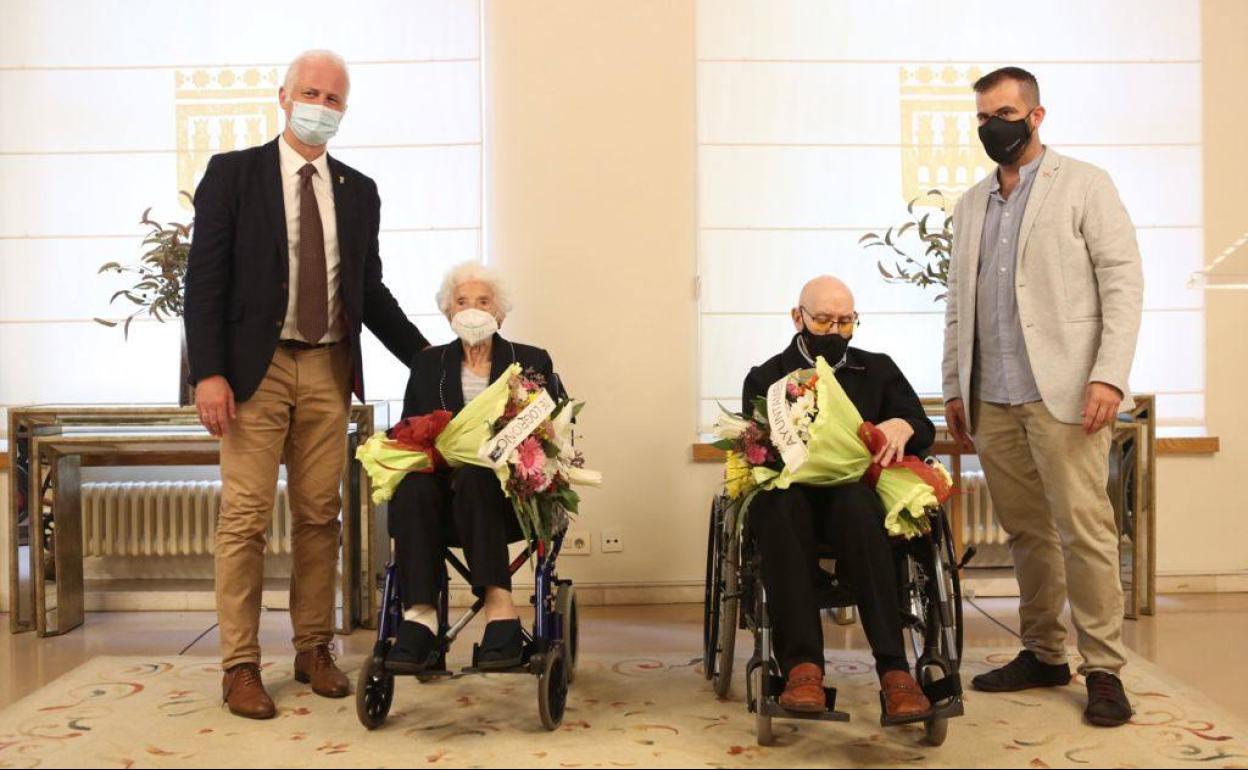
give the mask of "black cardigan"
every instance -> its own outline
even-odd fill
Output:
[[[464,350],[461,342],[457,340],[448,344],[426,348],[415,355],[411,363],[411,371],[404,399],[403,418],[427,414],[440,409],[456,413],[464,407],[461,376]],[[538,347],[511,342],[497,334],[493,336],[491,372],[488,381],[493,382],[513,363],[518,363],[525,369],[532,369],[545,377],[547,390],[556,401],[567,396],[562,382],[554,370],[551,357],[547,351]]]
[[[906,447],[906,454],[923,456],[935,440],[935,430],[912,386],[889,356],[851,347],[847,349],[845,365],[837,371],[837,379],[864,420],[876,424],[895,417],[906,420],[915,431]],[[787,348],[761,365],[753,367],[745,379],[743,390],[743,413],[748,417],[752,415],[755,398],[766,395],[767,389],[775,382],[793,371],[812,367],[797,348],[796,336]]]

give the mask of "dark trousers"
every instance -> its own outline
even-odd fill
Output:
[[[759,552],[777,659],[785,674],[800,663],[824,664],[822,628],[816,597],[819,543],[826,543],[835,553],[838,575],[854,588],[863,627],[876,659],[879,672],[908,669],[904,645],[896,562],[883,525],[884,511],[876,492],[860,482],[837,487],[794,486],[789,489],[760,492],[748,510],[748,524]]]
[[[389,504],[389,532],[395,543],[395,560],[401,598],[404,608],[419,604],[435,604],[440,588],[444,548],[459,546],[463,549],[474,593],[480,597],[488,586],[511,590],[508,544],[523,539],[512,505],[504,495],[497,477],[491,469],[466,466],[452,471],[429,474],[411,473],[401,482]]]

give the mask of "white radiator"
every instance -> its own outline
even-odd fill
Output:
[[[962,543],[975,546],[977,553],[968,566],[972,568],[996,568],[1013,566],[1008,547],[1008,536],[997,519],[982,471],[964,471],[961,475],[961,489],[963,504]]]
[[[154,481],[150,482],[89,482],[82,485],[84,557],[167,557],[212,555],[216,520],[220,505],[221,485],[220,481]],[[291,517],[285,481],[279,481],[274,509],[267,532],[267,551],[272,554],[289,554],[291,550]]]
[[[969,545],[1007,545],[1007,536],[996,518],[986,482],[982,471],[966,471],[961,474],[961,481],[963,496],[963,542]]]

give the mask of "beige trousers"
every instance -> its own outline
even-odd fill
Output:
[[[1113,510],[1107,493],[1109,450],[1113,426],[1108,426],[1088,437],[1081,426],[1058,422],[1041,401],[1013,407],[975,401],[971,418],[973,436],[996,514],[1007,534],[1020,590],[1020,616],[1023,645],[1046,664],[1066,663],[1066,631],[1059,616],[1068,600],[1083,663],[1078,670],[1117,672],[1126,662],[1122,640],[1123,598],[1119,568],[1119,542]]]
[[[278,347],[269,368],[255,395],[237,407],[237,416],[221,443],[222,500],[216,535],[215,562],[216,597],[224,668],[260,661],[258,630],[263,585],[266,532],[274,506],[279,467],[284,455],[292,520],[293,572],[290,585],[290,611],[296,652],[331,642],[333,636],[336,575],[340,539],[341,485],[346,458],[346,431],[349,408],[350,345],[341,342],[331,347],[303,350]]]

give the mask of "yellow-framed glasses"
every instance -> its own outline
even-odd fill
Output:
[[[855,312],[852,316],[844,316],[840,317],[822,314],[817,315],[812,313],[803,306],[798,306],[807,319],[807,326],[817,334],[825,334],[835,329],[842,336],[850,336],[861,323],[859,314]]]

